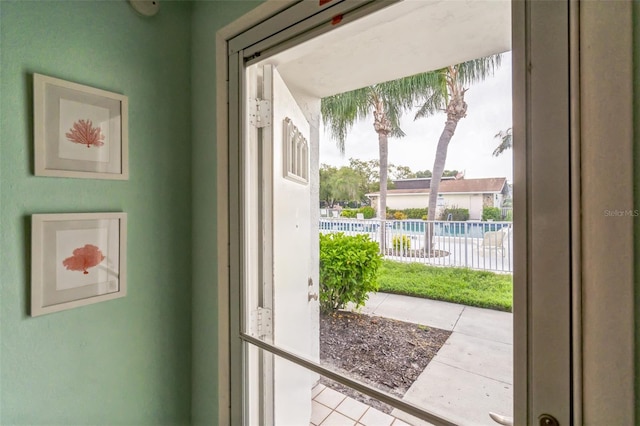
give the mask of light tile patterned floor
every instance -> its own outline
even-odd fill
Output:
[[[321,384],[319,384],[314,387],[312,394],[312,413],[310,425],[313,426],[411,426],[403,421],[360,402]]]

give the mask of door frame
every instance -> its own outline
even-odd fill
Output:
[[[571,200],[572,257],[570,266],[572,274],[573,369],[572,404],[573,419],[576,424],[612,422],[631,424],[635,422],[635,404],[634,253],[634,219],[632,215],[615,216],[605,215],[605,211],[634,212],[633,123],[633,9],[631,1],[611,2],[571,2],[570,20],[574,26],[570,38],[570,59],[574,64],[571,77],[573,114],[567,118],[572,141]],[[236,277],[228,267],[235,254],[230,252],[229,207],[234,201],[229,191],[229,183],[240,176],[230,175],[228,118],[230,109],[236,108],[228,94],[228,43],[234,36],[257,25],[295,2],[291,1],[267,1],[246,15],[219,31],[216,36],[217,205],[218,253],[218,420],[220,425],[231,424],[231,379],[240,373],[229,368],[232,355],[230,304],[235,289],[229,286]],[[532,2],[514,1],[514,13],[525,15],[529,26],[515,31],[520,33],[512,48],[531,49],[530,34],[522,33],[545,26],[543,18],[531,16]],[[529,411],[531,394],[526,387],[515,385],[516,419],[529,423],[535,421]],[[527,329],[515,327],[515,371],[526,371],[530,366],[522,335]],[[524,72],[535,76],[538,69],[526,67],[529,57],[520,62]],[[515,289],[514,297],[525,297],[530,288]],[[527,161],[527,150],[522,150],[520,155]],[[529,90],[527,85],[513,90]],[[611,149],[612,140],[616,143],[616,149]]]

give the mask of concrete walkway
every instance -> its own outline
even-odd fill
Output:
[[[460,425],[478,425],[497,426],[489,417],[489,411],[508,416],[513,415],[513,372],[512,313],[476,308],[450,303],[399,295],[378,293],[372,294],[361,312],[452,331],[451,336],[402,398],[420,406],[433,413],[444,417]],[[413,425],[424,425],[428,424],[395,409],[392,415]]]

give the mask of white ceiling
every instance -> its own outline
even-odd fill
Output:
[[[292,90],[314,97],[323,97],[386,81],[440,68],[472,59],[511,50],[511,13],[509,0],[405,0],[359,20],[345,25],[270,58],[266,62],[276,64],[281,75]]]

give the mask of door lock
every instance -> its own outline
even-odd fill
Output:
[[[542,426],[559,426],[559,423],[556,418],[548,414],[543,414],[539,416],[539,425]]]

